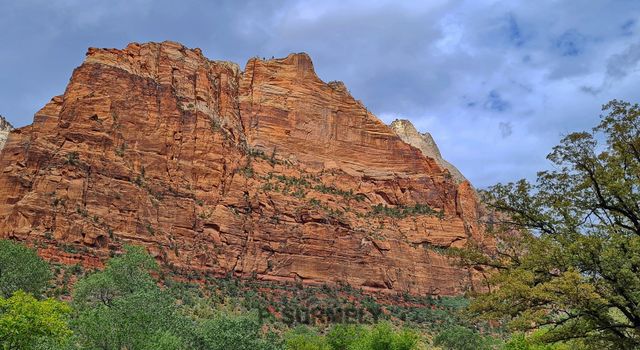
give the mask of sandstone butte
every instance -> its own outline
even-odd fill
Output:
[[[23,241],[38,247],[40,254],[51,261],[97,267],[126,244],[143,245],[164,267],[214,276],[231,275],[265,280],[317,284],[345,283],[369,291],[451,295],[473,288],[479,272],[458,268],[441,253],[445,248],[463,245],[469,238],[489,243],[477,221],[481,211],[471,184],[442,165],[441,157],[409,145],[352,97],[342,82],[325,83],[315,74],[311,58],[302,52],[279,59],[250,59],[243,70],[234,63],[208,60],[199,49],[189,49],[175,42],[130,44],[123,50],[89,48],[84,63],[75,69],[63,95],[55,97],[34,116],[34,124],[12,131],[0,156],[0,237]]]

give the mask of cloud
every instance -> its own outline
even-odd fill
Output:
[[[565,32],[553,41],[553,47],[560,55],[565,56],[577,56],[584,53],[584,47],[587,40],[586,37],[577,31],[572,29]]]
[[[640,62],[640,42],[631,44],[621,52],[613,54],[607,59],[605,72],[601,83],[597,86],[584,85],[580,87],[580,91],[594,96],[598,96],[602,92],[609,88],[620,80],[625,78],[629,75],[638,72],[638,66]]]
[[[630,19],[626,21],[620,26],[620,27],[622,35],[627,36],[632,36],[634,33],[637,21],[634,19]]]
[[[511,43],[517,47],[524,45],[528,39],[526,35],[524,34],[522,29],[515,17],[514,13],[510,13],[506,15],[506,35],[508,39]]]
[[[502,98],[500,94],[495,90],[491,90],[488,95],[484,104],[484,107],[489,110],[497,112],[503,112],[507,110],[511,107],[509,102]]]
[[[564,133],[591,128],[597,122],[600,105],[613,98],[636,99],[639,89],[640,36],[637,32],[640,2],[631,0],[518,2],[502,0],[439,0],[418,2],[335,0],[309,2],[300,0],[266,1],[217,1],[191,0],[178,3],[166,0],[115,0],[108,3],[96,0],[26,1],[0,1],[2,55],[0,59],[0,112],[18,127],[30,123],[34,112],[55,95],[62,93],[73,69],[82,62],[87,47],[123,47],[129,42],[177,40],[191,47],[200,47],[209,58],[235,61],[242,66],[252,56],[281,57],[291,52],[305,51],[310,54],[320,77],[325,80],[343,80],[355,97],[387,122],[399,117],[411,119],[418,128],[432,134],[445,157],[457,166],[478,187],[535,175],[536,171],[549,166],[544,157]]]
[[[635,43],[626,48],[623,52],[611,56],[608,62],[606,71],[608,76],[610,77],[619,79],[624,77],[637,70],[638,62],[640,62],[640,43]]]
[[[512,123],[509,121],[505,122],[501,122],[499,123],[499,127],[502,138],[506,138],[510,136],[513,132],[513,130]]]

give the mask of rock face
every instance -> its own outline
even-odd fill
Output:
[[[125,244],[143,245],[168,268],[214,275],[231,274],[269,280],[329,284],[343,282],[372,291],[447,294],[459,293],[471,286],[472,272],[452,266],[441,250],[463,244],[470,236],[483,241],[475,195],[468,182],[454,182],[435,157],[426,157],[420,150],[406,143],[350,95],[342,83],[324,83],[317,77],[307,54],[292,54],[285,58],[269,60],[250,59],[243,72],[235,63],[208,60],[198,49],[188,49],[174,42],[140,44],[131,44],[124,49],[89,49],[85,62],[74,71],[64,95],[55,97],[35,115],[33,124],[13,131],[0,158],[0,232],[1,236],[35,243],[46,258],[90,264],[103,261]]]
[[[405,142],[417,148],[426,156],[433,159],[443,168],[449,171],[450,174],[457,183],[461,183],[467,180],[457,168],[443,158],[438,147],[430,133],[420,133],[409,120],[397,119],[390,124],[391,129]]]
[[[13,127],[5,118],[0,115],[0,151],[3,149],[9,134],[13,129]]]

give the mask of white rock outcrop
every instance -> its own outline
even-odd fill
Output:
[[[0,114],[0,150],[2,150],[3,149],[10,132],[13,130],[13,126],[3,117]]]
[[[433,138],[428,132],[422,133],[418,132],[414,125],[409,120],[397,119],[390,124],[391,129],[406,143],[419,149],[424,155],[433,159],[441,166],[449,171],[455,181],[459,183],[467,181],[463,174],[453,165],[444,159],[443,158],[438,147]]]

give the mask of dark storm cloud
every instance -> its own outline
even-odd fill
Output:
[[[123,48],[129,42],[175,40],[191,47],[201,47],[208,58],[235,61],[242,66],[252,56],[281,57],[291,52],[307,51],[311,56],[319,76],[325,80],[343,80],[354,95],[387,123],[398,117],[411,119],[420,130],[431,132],[446,157],[460,168],[477,186],[534,176],[536,171],[547,166],[544,156],[563,133],[591,127],[597,120],[600,105],[612,97],[638,101],[640,46],[636,20],[640,12],[640,1],[557,1],[435,0],[416,2],[342,0],[315,2],[297,0],[279,1],[159,1],[143,0],[87,1],[63,0],[59,1],[0,1],[0,43],[0,113],[19,126],[30,123],[33,113],[55,95],[61,94],[73,69],[82,62],[87,46]]]

